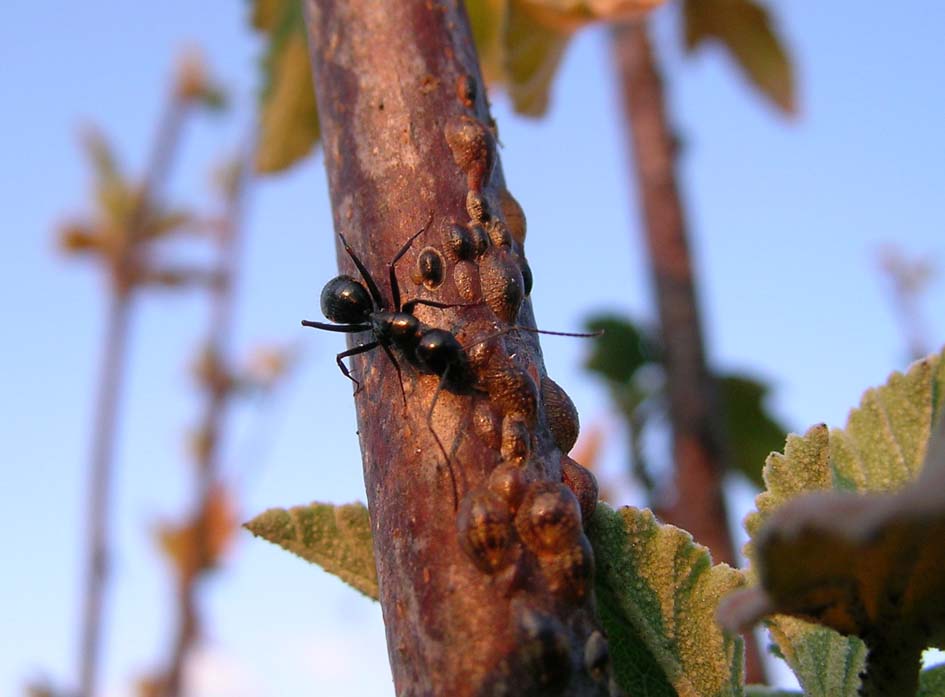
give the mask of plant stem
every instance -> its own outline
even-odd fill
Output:
[[[211,547],[209,519],[215,488],[221,484],[222,431],[233,386],[229,380],[230,347],[235,309],[235,282],[238,277],[246,194],[252,175],[253,152],[251,147],[250,152],[242,158],[237,182],[233,191],[228,192],[225,212],[217,240],[220,260],[220,280],[211,286],[211,310],[206,350],[212,358],[216,374],[223,378],[206,385],[207,391],[203,414],[200,424],[201,441],[204,445],[198,452],[196,467],[196,484],[197,502],[194,514],[197,561],[195,572],[182,578],[178,588],[178,617],[169,666],[162,682],[163,692],[167,697],[179,697],[182,693],[182,678],[187,657],[199,636],[201,625],[198,598],[199,583],[216,564]]]
[[[80,650],[80,697],[90,697],[96,693],[104,599],[110,564],[108,537],[109,516],[111,508],[111,488],[114,454],[114,444],[123,371],[125,365],[130,308],[129,294],[114,292],[111,296],[107,315],[90,459],[91,464],[89,485],[88,534],[89,541]]]
[[[709,548],[716,560],[738,566],[728,526],[722,484],[727,444],[722,441],[716,385],[706,362],[696,292],[696,283],[675,169],[676,147],[666,107],[661,75],[643,21],[618,25],[613,31],[613,43],[632,146],[631,156],[636,172],[637,197],[642,203],[651,277],[660,319],[675,464],[675,500],[658,508],[661,518],[690,532],[697,541]],[[747,677],[751,683],[764,683],[764,671],[753,637],[747,634]]]
[[[470,529],[456,513],[475,500],[495,501],[486,485],[493,471],[503,471],[531,492],[544,485],[559,492],[562,456],[546,423],[537,388],[544,371],[536,337],[526,331],[494,335],[513,324],[535,326],[529,303],[497,304],[496,287],[514,291],[522,276],[510,264],[524,253],[519,242],[485,242],[480,257],[458,261],[445,254],[443,281],[434,291],[410,283],[411,269],[426,244],[445,251],[452,224],[464,230],[472,216],[494,224],[504,181],[494,146],[485,92],[463,5],[449,0],[406,0],[389,4],[370,0],[306,0],[306,10],[314,78],[336,230],[341,231],[390,301],[386,263],[413,233],[432,222],[397,266],[403,299],[422,298],[467,306],[443,308],[417,306],[413,312],[425,325],[451,331],[468,350],[475,379],[463,389],[441,389],[439,377],[416,371],[413,358],[395,349],[403,380],[381,349],[363,353],[351,362],[362,389],[355,397],[382,605],[395,686],[398,695],[608,694],[607,674],[593,676],[584,667],[584,645],[597,626],[587,568],[567,578],[547,567],[518,539],[509,519],[479,539],[487,545],[509,534],[507,552],[492,571],[481,571],[457,538]],[[350,259],[339,249],[339,265],[345,273],[358,275]],[[573,558],[590,562],[590,546],[578,530],[583,545]],[[498,515],[514,516],[514,505],[502,498]]]
[[[172,90],[160,122],[138,197],[128,217],[125,236],[119,253],[110,261],[110,309],[108,315],[102,369],[91,454],[89,504],[89,541],[79,663],[79,697],[94,697],[97,693],[99,659],[104,609],[104,599],[108,578],[109,551],[108,528],[111,505],[111,487],[118,402],[125,357],[131,300],[134,293],[142,228],[147,219],[150,203],[157,195],[168,174],[179,137],[187,104]]]

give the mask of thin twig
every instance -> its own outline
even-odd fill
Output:
[[[178,622],[169,665],[162,683],[165,697],[179,697],[183,692],[182,679],[187,657],[199,636],[201,623],[197,596],[199,583],[214,564],[209,516],[213,495],[221,480],[222,433],[228,404],[233,395],[232,383],[226,378],[206,382],[206,400],[200,426],[201,439],[207,446],[198,450],[196,479],[197,503],[192,519],[195,524],[196,565],[193,573],[181,575],[178,590]],[[207,351],[217,369],[223,368],[223,376],[229,375],[231,338],[236,300],[235,283],[238,276],[246,195],[252,177],[255,148],[249,147],[240,162],[240,172],[233,190],[227,193],[226,209],[217,239],[220,259],[219,282],[212,287]]]
[[[154,200],[167,177],[179,139],[187,104],[174,89],[170,95],[160,122],[150,158],[135,205],[129,215],[122,250],[113,259],[110,271],[110,308],[108,316],[90,462],[88,529],[89,544],[87,553],[84,610],[80,639],[79,697],[93,697],[97,692],[99,659],[104,610],[104,599],[108,578],[110,559],[108,532],[111,508],[111,484],[114,462],[114,443],[118,407],[126,358],[127,336],[134,285],[137,246],[148,215],[150,202]]]

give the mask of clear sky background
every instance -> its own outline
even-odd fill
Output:
[[[773,383],[772,407],[794,431],[821,421],[840,426],[863,390],[906,365],[905,344],[876,261],[882,244],[895,243],[908,256],[928,258],[941,269],[922,306],[931,349],[945,343],[945,84],[944,3],[933,0],[897,4],[836,1],[770,3],[796,60],[801,114],[788,122],[761,101],[718,49],[682,56],[675,10],[658,13],[657,40],[684,149],[680,172],[691,223],[710,358],[719,369],[747,371]],[[57,684],[75,684],[87,455],[104,317],[103,278],[88,264],[64,258],[54,250],[54,228],[66,215],[88,211],[90,175],[75,136],[80,123],[94,121],[108,133],[132,173],[141,169],[177,50],[196,44],[232,92],[236,108],[228,118],[200,117],[190,124],[170,191],[175,201],[208,202],[207,170],[234,148],[245,130],[256,90],[259,44],[246,27],[246,3],[213,0],[142,3],[9,0],[0,27],[0,310],[4,325],[0,371],[0,504],[7,524],[0,577],[0,695],[19,695],[26,680],[47,674]],[[316,157],[286,174],[261,181],[251,194],[235,344],[242,354],[259,343],[300,342],[305,354],[297,374],[263,414],[246,407],[237,413],[227,467],[245,474],[242,516],[246,519],[270,506],[364,499],[350,385],[333,364],[342,338],[299,329],[298,319],[318,315],[318,292],[334,271],[334,246],[323,164]],[[653,317],[629,175],[606,32],[582,33],[568,51],[547,119],[537,122],[515,117],[502,96],[494,96],[506,178],[529,218],[528,255],[536,278],[532,299],[540,327],[577,330],[592,311],[617,308],[645,320]],[[116,556],[104,651],[106,695],[130,695],[135,677],[164,662],[171,627],[171,587],[148,532],[156,521],[184,511],[190,477],[183,436],[199,414],[187,367],[206,325],[206,303],[192,296],[151,294],[135,313],[118,443],[114,530]],[[190,673],[198,696],[392,695],[379,608],[315,568],[243,533],[221,574],[205,587],[208,635]],[[612,423],[605,391],[580,368],[588,347],[580,341],[548,337],[543,342],[549,372],[573,396],[585,424]],[[623,459],[616,433],[604,459],[616,471]]]

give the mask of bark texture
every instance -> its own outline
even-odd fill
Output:
[[[592,552],[580,524],[597,500],[593,477],[565,456],[577,431],[576,415],[565,392],[546,376],[536,336],[512,325],[534,326],[528,295],[532,279],[524,255],[524,217],[505,187],[495,148],[495,136],[464,8],[453,0],[305,0],[313,68],[336,230],[343,233],[391,305],[387,264],[412,234],[427,226],[395,268],[402,301],[418,298],[462,307],[415,306],[423,333],[434,327],[451,332],[463,347],[469,368],[448,373],[444,382],[405,351],[392,348],[401,374],[381,349],[355,356],[351,371],[363,386],[355,398],[389,654],[398,695],[605,695],[611,690],[610,672],[592,608]],[[339,247],[339,269],[359,278],[350,257]],[[352,336],[351,348],[375,338],[368,332]]]
[[[650,271],[660,320],[675,465],[675,499],[656,505],[661,518],[692,533],[695,540],[709,548],[715,560],[738,566],[729,530],[722,484],[726,454],[715,382],[707,366],[685,218],[676,179],[676,146],[666,106],[661,75],[643,21],[618,25],[612,35],[632,145],[631,159],[636,171],[637,197],[642,205]],[[746,677],[750,683],[764,683],[764,670],[753,636],[747,635]]]

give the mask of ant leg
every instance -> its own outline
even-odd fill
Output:
[[[380,344],[395,369],[397,373],[400,387],[402,394],[404,408],[406,409],[406,398],[403,383],[402,373],[399,365],[390,348],[385,344]]]
[[[442,309],[461,307],[473,307],[482,305],[485,301],[480,301],[473,303],[445,303],[418,298],[409,301],[403,304],[402,311],[412,314],[413,308],[417,305],[422,305]]]
[[[343,361],[344,358],[364,353],[373,349],[380,345],[378,341],[374,341],[366,344],[360,345],[337,354],[336,358],[336,362],[342,373],[356,385],[355,396],[361,391],[362,387],[359,381],[352,376]]]
[[[430,217],[424,226],[409,238],[387,265],[393,303],[393,309],[396,311],[402,311],[400,304],[400,292],[395,273],[395,265],[403,256],[408,250],[412,244],[422,233],[428,229],[433,220],[433,212],[431,211]]]
[[[446,384],[449,367],[447,368],[442,376],[432,400],[427,416],[427,425],[445,459],[446,465],[449,472],[451,483],[454,506],[454,511],[458,509],[458,490],[455,475],[450,458],[446,450],[444,445],[436,432],[433,423],[433,412],[440,393]]]
[[[338,325],[306,320],[301,321],[302,326],[324,330],[345,333],[356,333],[364,331],[370,331],[372,328],[370,324]]]
[[[341,240],[345,250],[357,268],[365,282],[376,307],[381,308],[385,307],[383,299],[377,286],[372,276],[351,248],[342,233],[338,231],[338,235]]]

